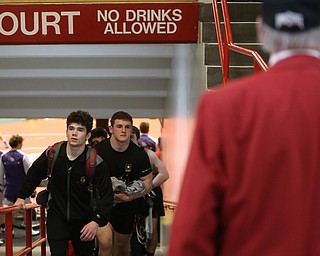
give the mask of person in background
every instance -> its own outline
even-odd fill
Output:
[[[139,145],[145,148],[149,148],[151,150],[155,152],[156,150],[156,142],[149,134],[149,128],[150,126],[148,122],[141,122],[140,125],[140,131],[141,133],[139,141]]]
[[[143,197],[151,191],[152,185],[152,175],[148,156],[144,150],[131,141],[133,119],[129,113],[122,111],[115,112],[111,119],[111,125],[109,129],[112,134],[110,138],[103,140],[95,146],[99,155],[103,158],[107,165],[111,178],[115,178],[126,183],[127,185],[136,180],[142,180],[145,184],[145,189],[142,193],[129,195],[121,192],[114,194],[114,198],[115,204],[112,211],[112,215],[109,222],[106,226],[99,228],[97,235],[99,246],[99,256],[111,255],[114,256],[129,256],[130,239],[133,231],[135,221],[135,217],[139,210],[140,206],[144,201]]]
[[[71,240],[74,251],[77,256],[86,256],[93,255],[95,244],[95,238],[98,228],[107,224],[110,216],[113,204],[113,195],[112,186],[108,170],[104,162],[99,155],[96,155],[96,166],[90,181],[87,175],[86,162],[86,155],[88,148],[86,141],[90,136],[90,132],[92,128],[93,119],[89,113],[81,110],[77,110],[69,114],[66,121],[66,133],[67,141],[62,143],[56,159],[52,168],[48,188],[50,192],[49,198],[47,204],[47,236],[51,254],[53,256],[62,256],[66,255],[69,240]],[[47,149],[34,162],[29,170],[25,181],[20,189],[19,196],[15,204],[24,209],[24,201],[48,174],[48,162]],[[96,208],[92,207],[90,184],[91,181],[98,196],[96,196]]]
[[[9,144],[4,137],[0,134],[0,139],[3,143],[6,149],[9,148]]]
[[[193,140],[178,203],[171,228],[168,256],[219,255],[238,255],[253,256],[288,255],[292,256],[311,255],[315,256],[320,254],[320,142],[319,138],[320,124],[320,51],[320,0],[265,0],[262,4],[262,16],[257,19],[257,32],[264,47],[270,54],[269,70],[231,82],[227,86],[213,92],[205,92],[199,103]]]
[[[92,129],[91,134],[91,135],[88,141],[91,146],[93,147],[98,143],[103,140],[108,138],[108,134],[106,130],[107,129],[105,129],[101,127],[99,127]]]
[[[160,221],[160,217],[165,215],[164,207],[163,202],[163,196],[161,186],[165,181],[169,179],[169,174],[165,166],[161,160],[160,160],[155,152],[145,147],[144,149],[148,155],[151,166],[153,173],[152,189],[153,195],[151,198],[153,202],[152,211],[152,235],[151,240],[147,243],[146,248],[141,244],[139,243],[137,239],[133,236],[131,240],[131,256],[139,256],[144,255],[151,256],[155,254],[159,236],[158,232],[158,228]],[[138,143],[140,136],[140,132],[137,127],[133,126],[131,140],[138,145]]]
[[[158,137],[158,141],[157,146],[156,154],[161,161],[162,159],[162,137],[160,137],[162,136]]]
[[[23,145],[23,137],[19,135],[12,135],[9,141],[10,148],[12,149],[5,153],[1,156],[0,167],[0,189],[4,191],[3,198],[3,205],[8,206],[13,205],[17,199],[20,190],[30,166],[30,162],[28,156],[21,150]],[[39,234],[39,230],[32,229],[32,235],[35,236]],[[4,234],[5,230],[5,225],[1,223],[1,230]],[[25,203],[31,203],[31,199],[27,198]]]
[[[0,223],[1,227],[5,227],[5,221],[3,213],[1,216],[0,214]],[[4,192],[0,191],[0,200],[1,200],[0,204],[0,208],[3,207],[3,202],[2,204],[3,197],[3,193]],[[2,246],[5,242],[5,241],[4,237],[0,237],[0,246]]]
[[[0,208],[3,207],[3,191],[0,187]],[[6,227],[4,226],[5,224],[4,215],[0,215],[0,227],[4,227],[2,228]],[[4,238],[1,237],[0,240],[0,246],[4,244],[5,242]],[[0,158],[3,153],[0,149]]]

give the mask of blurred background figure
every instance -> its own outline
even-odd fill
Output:
[[[9,148],[9,145],[5,138],[0,134],[0,143],[2,143],[3,144],[5,149]]]
[[[140,125],[140,134],[139,145],[145,148],[147,148],[155,152],[156,150],[156,143],[155,139],[150,136],[149,133],[150,124],[147,122],[141,122]]]
[[[96,144],[105,139],[108,138],[108,134],[106,130],[107,129],[105,129],[101,127],[96,127],[98,128],[94,128],[91,132],[91,135],[88,141],[90,145],[94,147]]]
[[[148,155],[152,170],[153,173],[152,190],[148,195],[152,201],[151,205],[152,207],[152,218],[151,231],[152,229],[151,240],[147,241],[146,245],[139,243],[136,232],[132,235],[131,244],[131,256],[140,256],[144,255],[151,256],[155,254],[155,253],[159,238],[160,217],[165,216],[163,201],[163,196],[161,186],[165,181],[169,179],[169,174],[166,167],[154,151],[146,147],[144,149]],[[133,126],[132,134],[131,139],[134,143],[138,144],[140,136],[140,132],[137,127]]]
[[[204,94],[199,103],[193,140],[186,168],[177,208],[171,228],[169,250],[169,256],[220,255],[263,256],[288,255],[293,256],[310,255],[315,256],[320,254],[320,142],[319,138],[320,124],[320,14],[320,0],[265,0],[262,4],[262,17],[257,18],[257,32],[265,50],[270,53],[268,72],[263,72],[230,82],[227,86]]]
[[[0,208],[3,207],[3,190],[1,186],[0,191]],[[0,215],[0,227],[4,227],[5,220],[4,219],[4,215]],[[1,237],[0,240],[0,246],[4,244],[5,241],[3,237]],[[0,158],[3,153],[0,149]]]
[[[159,159],[162,160],[162,148],[163,150],[162,145],[162,139],[161,135],[158,139],[158,141],[156,153]]]
[[[21,151],[23,144],[23,138],[19,135],[12,135],[9,141],[11,148],[8,152],[4,153],[1,157],[0,166],[0,190],[4,191],[3,198],[3,205],[9,206],[14,204],[18,197],[19,191],[23,182],[24,182],[27,172],[31,164],[28,157],[25,153]],[[39,234],[40,232],[37,230],[32,229],[32,235],[34,236]],[[1,230],[4,234],[5,230],[5,227],[3,223],[1,225]],[[30,198],[26,198],[26,203],[31,203]]]

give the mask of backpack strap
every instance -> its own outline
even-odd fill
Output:
[[[36,202],[40,205],[42,206],[49,207],[48,204],[48,203],[51,199],[50,186],[50,182],[54,164],[58,156],[63,141],[62,141],[54,144],[46,149],[46,155],[48,160],[48,164],[47,173],[48,181],[47,188],[39,193],[38,194],[36,198]]]
[[[96,149],[93,147],[89,145],[87,146],[86,163],[86,167],[87,177],[91,180],[94,175],[95,170],[97,165],[99,165],[103,160],[97,153]]]
[[[91,196],[90,205],[92,208],[92,209],[96,209],[98,194],[98,193],[96,190],[92,181],[93,177],[95,173],[96,166],[100,164],[103,160],[97,153],[95,148],[88,146],[86,158],[86,174],[88,178],[88,182],[89,184],[88,189],[90,192]]]
[[[88,146],[86,158],[86,169],[87,175],[90,181],[91,181],[94,174],[95,168],[97,164],[97,154],[96,149],[91,147],[92,146]]]
[[[48,170],[47,174],[48,178],[50,178],[52,173],[54,164],[58,156],[58,154],[60,150],[61,146],[63,142],[64,141],[60,141],[47,148],[46,153],[48,160]]]

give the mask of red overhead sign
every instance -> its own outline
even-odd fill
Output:
[[[198,39],[198,3],[130,3],[116,4],[112,3],[102,4],[95,4],[0,4],[0,44],[49,44],[72,43],[186,43],[196,43]]]

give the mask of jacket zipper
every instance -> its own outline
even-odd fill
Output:
[[[69,167],[67,173],[67,220],[69,223],[70,219],[70,178],[71,172],[73,165]]]

